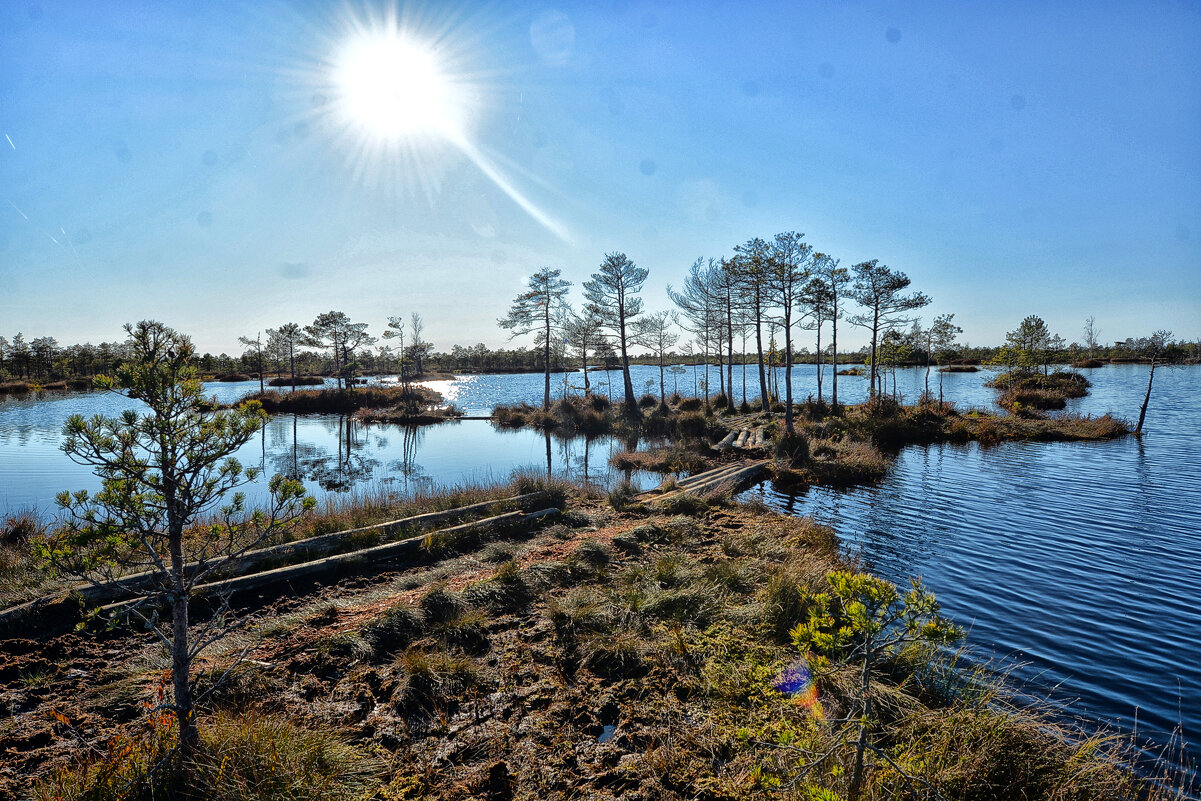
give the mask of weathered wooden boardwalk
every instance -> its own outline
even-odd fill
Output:
[[[682,479],[665,492],[657,489],[642,493],[637,498],[646,503],[658,503],[686,493],[701,495],[727,487],[733,490],[757,480],[766,470],[768,460],[761,459],[752,461],[747,460],[721,465],[713,469]]]
[[[453,509],[422,514],[360,528],[331,533],[251,551],[233,558],[216,558],[202,567],[214,579],[193,588],[193,595],[217,597],[243,591],[257,591],[275,585],[368,572],[390,563],[402,563],[417,557],[434,535],[451,542],[457,537],[486,537],[502,532],[534,526],[559,511],[550,494],[540,491],[507,498],[485,501]],[[18,636],[32,631],[72,624],[79,618],[81,605],[112,612],[126,607],[157,587],[159,575],[149,572],[120,577],[104,583],[76,585],[54,596],[45,597],[0,611],[0,638]],[[200,565],[188,564],[188,572],[202,569]]]

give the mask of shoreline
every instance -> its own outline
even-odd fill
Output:
[[[319,583],[304,594],[241,608],[253,615],[249,666],[202,711],[201,726],[217,726],[228,704],[266,703],[262,713],[305,726],[306,687],[321,687],[319,695],[351,696],[368,686],[371,715],[339,719],[351,746],[396,749],[387,785],[419,777],[430,768],[424,755],[493,741],[514,788],[528,787],[547,766],[558,782],[605,797],[625,784],[607,785],[610,769],[589,759],[571,767],[552,758],[560,738],[538,734],[538,726],[567,716],[567,741],[627,764],[629,781],[654,782],[645,747],[672,727],[691,747],[677,753],[679,790],[701,780],[734,789],[752,768],[786,783],[803,763],[770,743],[837,743],[837,725],[824,723],[854,702],[835,663],[814,685],[822,713],[771,687],[800,654],[785,635],[804,612],[791,599],[822,586],[828,573],[845,568],[831,531],[808,521],[713,497],[663,513],[573,491],[560,524],[497,540],[454,546],[430,566],[374,567],[377,578],[346,585]],[[1080,790],[1085,782],[1133,790],[1139,781],[1094,749],[1100,740],[1073,742],[1069,733],[1025,712],[996,710],[971,698],[1001,692],[938,672],[939,682],[908,696],[909,711],[893,713],[872,736],[883,742],[927,744],[896,757],[952,797],[986,776],[1006,775],[1012,793],[1037,776]],[[69,633],[39,645],[0,641],[26,673],[43,649],[66,648],[73,662],[92,672],[138,643],[118,631],[99,641]],[[642,590],[647,629],[601,628],[585,599],[606,597],[652,568],[666,577]],[[416,660],[466,660],[480,694],[432,687],[416,696],[406,678]],[[56,675],[30,700],[53,705],[69,720],[86,718],[109,690],[79,686],[79,679]],[[421,785],[428,797],[453,798],[493,771],[496,761],[469,757],[439,771],[438,785]],[[421,638],[437,592],[469,618]],[[504,715],[535,727],[515,745],[499,746],[488,720]],[[47,776],[60,761],[43,761],[39,749],[25,752],[18,777]],[[1015,758],[1033,774],[962,773],[966,761],[999,766]],[[1002,730],[1015,740],[1004,746],[964,742],[964,734]],[[873,787],[902,790],[905,783],[883,765],[868,774]],[[720,771],[705,767],[701,735],[728,754]],[[449,729],[410,728],[412,717],[448,716]],[[667,701],[689,708],[701,727],[680,726]],[[49,745],[70,733],[55,733],[53,718],[25,717],[50,733]],[[513,683],[529,690],[489,700],[488,689]],[[819,785],[845,791],[844,780],[822,771]],[[898,691],[885,671],[877,678],[879,693]],[[388,708],[379,712],[380,688],[390,686]],[[851,753],[834,749],[831,764],[845,764]],[[270,687],[269,695],[242,695],[249,686]],[[391,726],[406,734],[399,740],[379,736]],[[224,670],[219,654],[206,662],[210,671]],[[16,733],[0,731],[0,752]],[[607,725],[616,733],[608,748],[602,738]],[[115,719],[95,732],[122,730]]]

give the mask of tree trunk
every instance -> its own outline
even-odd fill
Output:
[[[870,720],[871,709],[870,688],[870,676],[868,659],[865,654],[861,677],[861,690],[863,697],[863,717],[859,724],[855,758],[848,788],[848,801],[858,801],[862,785],[865,753],[867,748],[868,727]]]
[[[624,315],[620,321],[620,340],[622,367],[625,396],[625,403],[628,414],[632,417],[641,417],[640,413],[637,398],[635,397],[629,370],[629,361],[627,347],[625,322]]]
[[[823,366],[821,350],[821,327],[822,321],[819,316],[817,320],[816,337],[816,351],[815,360],[817,375],[817,398],[819,405],[822,401],[823,397],[822,391],[823,377]]]
[[[790,311],[786,310],[784,318],[785,362],[785,392],[786,400],[785,423],[786,431],[790,434],[794,433],[793,422],[793,413],[792,376],[791,318]],[[789,303],[789,310],[792,305]]]
[[[762,312],[758,289],[756,289],[755,304],[755,322],[757,353],[761,395],[761,407],[764,412],[770,412],[770,407],[763,353],[761,325],[762,321],[761,316]]]
[[[169,537],[169,546],[171,565],[172,640],[171,644],[172,660],[173,703],[178,725],[180,752],[185,761],[193,751],[198,741],[198,732],[194,721],[192,689],[190,681],[190,667],[188,591],[185,586],[186,566],[183,554],[182,539],[182,525],[169,524],[171,529]],[[164,494],[169,509],[175,505],[172,494],[169,490]]]
[[[873,321],[871,337],[869,385],[869,394],[872,398],[879,393],[876,384],[879,374],[877,360],[878,326],[879,324],[879,308],[877,304],[873,311]]]
[[[838,405],[837,398],[838,368],[837,355],[837,309],[835,305],[835,315],[832,319],[832,406],[835,413]]]
[[[551,329],[549,311],[550,306],[549,302],[545,305],[544,316],[545,327],[544,332],[544,366],[545,370],[544,375],[545,379],[543,408],[544,412],[550,409],[550,375],[551,371],[550,352],[550,347]]]
[[[291,382],[291,389],[293,393],[296,391],[296,379],[295,366],[294,343],[290,341],[289,344],[290,368]]]
[[[1152,390],[1152,385],[1156,362],[1152,359],[1149,372],[1148,383],[1144,399],[1141,408],[1135,432],[1137,434],[1141,434],[1142,429]]]
[[[727,386],[728,390],[727,401],[727,410],[734,411],[735,405],[733,399],[734,334],[732,314],[732,301],[727,294],[727,352],[728,356],[727,363]]]
[[[584,390],[585,397],[590,396],[590,382],[588,372],[587,347],[587,343],[583,341],[581,348],[581,358],[583,367],[584,379]]]
[[[721,339],[719,330],[719,335],[715,338],[716,346],[715,351],[717,358],[717,370],[719,377],[719,394],[726,395],[725,369]]]

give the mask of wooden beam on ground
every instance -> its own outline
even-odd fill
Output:
[[[220,597],[242,592],[262,591],[278,585],[336,578],[355,573],[368,572],[383,565],[411,559],[430,544],[428,540],[434,535],[451,540],[461,537],[478,537],[497,534],[525,527],[557,514],[560,510],[552,507],[531,513],[511,512],[422,535],[364,549],[197,586],[193,592],[193,597]],[[118,614],[142,599],[133,599],[103,606],[100,611],[102,615],[110,616]]]
[[[314,557],[374,544],[401,536],[426,531],[479,514],[494,513],[506,508],[528,509],[543,506],[551,500],[548,492],[538,491],[508,498],[481,502],[449,510],[427,513],[255,550],[234,558],[222,558],[211,561],[215,578],[229,578]],[[28,628],[28,621],[45,620],[49,622],[61,615],[74,616],[81,607],[95,607],[146,594],[160,578],[158,573],[144,572],[102,583],[77,585],[62,594],[40,598],[0,612],[0,637],[8,636],[9,631]]]
[[[765,471],[768,460],[764,459],[749,463],[744,463],[731,470],[712,471],[707,475],[703,474],[703,479],[680,489],[657,496],[647,498],[646,502],[653,504],[669,500],[685,493],[699,495],[714,491],[727,486],[735,488],[754,481]]]

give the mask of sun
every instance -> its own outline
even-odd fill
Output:
[[[336,58],[333,77],[338,94],[338,105],[344,118],[369,137],[387,142],[430,136],[457,139],[462,136],[463,108],[459,90],[441,66],[435,50],[399,31],[376,30],[362,33],[347,41]]]
[[[347,11],[332,17],[318,56],[295,71],[311,102],[310,116],[321,124],[355,181],[368,188],[402,195],[422,191],[432,205],[457,162],[466,159],[522,210],[562,241],[571,242],[570,232],[534,202],[488,151],[489,123],[499,95],[512,99],[514,93],[496,82],[503,72],[487,68],[487,38],[477,19],[443,11],[425,16],[383,0],[369,9]]]

